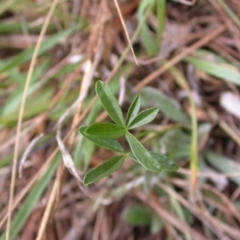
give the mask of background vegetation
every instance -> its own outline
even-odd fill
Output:
[[[126,239],[239,239],[240,230],[240,100],[239,96],[240,74],[240,2],[236,0],[119,0],[117,6],[116,1],[101,0],[97,1],[81,0],[66,1],[24,0],[20,1],[8,0],[0,4],[0,187],[0,239]],[[106,113],[95,96],[94,85],[99,79],[107,83],[116,95],[126,117],[128,107],[137,94],[141,94],[141,110],[150,107],[159,107],[160,111],[154,121],[131,132],[141,141],[148,150],[167,155],[178,163],[180,167],[176,173],[151,173],[127,158],[121,169],[112,175],[88,187],[83,187],[82,178],[87,171],[115,155],[111,152],[100,148],[77,132],[79,127],[108,119]],[[127,143],[122,139],[121,144],[127,148]]]

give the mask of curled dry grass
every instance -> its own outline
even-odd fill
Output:
[[[232,109],[239,111],[240,60],[239,45],[240,29],[239,2],[235,0],[181,1],[77,1],[44,2],[8,1],[0,7],[0,102],[1,106],[0,117],[0,184],[1,188],[0,209],[0,239],[93,239],[239,239],[240,209],[239,195],[240,173],[239,155],[240,151],[240,120]],[[105,119],[106,115],[96,99],[93,86],[98,79],[108,82],[115,93],[120,95],[122,107],[124,112],[136,93],[140,91],[144,106],[159,106],[161,111],[156,121],[142,129],[140,136],[148,148],[165,153],[176,160],[180,166],[179,172],[168,174],[150,174],[143,169],[126,161],[122,170],[92,186],[87,190],[82,186],[81,177],[87,169],[95,166],[110,156],[109,152],[96,147],[77,133],[78,126]],[[222,104],[223,95],[227,92],[236,100]],[[18,167],[22,168],[22,179],[16,175]],[[31,148],[30,154],[24,155],[25,150]],[[71,159],[77,169],[71,168]],[[66,170],[67,163],[71,173]],[[22,158],[21,165],[16,164]],[[43,132],[43,137],[38,139]]]

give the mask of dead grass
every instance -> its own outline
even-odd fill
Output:
[[[233,112],[240,110],[240,53],[240,4],[237,0],[179,1],[163,1],[158,5],[153,1],[118,1],[119,9],[116,2],[105,0],[93,1],[81,0],[50,3],[22,1],[9,1],[0,8],[0,157],[0,185],[1,189],[0,208],[0,239],[132,239],[239,239],[240,215],[239,187],[240,183],[240,118]],[[79,126],[102,120],[107,117],[94,94],[94,82],[99,79],[109,83],[114,92],[123,99],[122,106],[125,113],[130,100],[140,91],[144,106],[158,106],[161,110],[156,121],[143,128],[142,139],[149,149],[167,154],[179,163],[180,169],[175,173],[152,174],[126,160],[121,170],[86,189],[82,186],[81,179],[86,170],[97,165],[112,155],[108,152],[98,148],[81,137],[78,133]],[[143,226],[138,225],[139,214],[132,207],[138,205],[146,213],[150,212],[151,221]],[[17,177],[18,162],[30,145],[32,150],[25,156],[21,178]],[[232,102],[221,102],[226,91],[232,96]],[[124,216],[127,211],[131,217],[131,225]],[[43,132],[45,136],[34,142]],[[67,163],[71,174],[66,170]]]

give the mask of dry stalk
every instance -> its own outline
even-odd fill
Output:
[[[174,226],[175,227],[180,231],[184,233],[186,233],[192,236],[194,240],[195,239],[202,240],[207,240],[206,238],[196,231],[190,227],[185,223],[179,219],[175,218],[177,217],[173,215],[164,209],[164,207],[161,207],[160,203],[156,197],[155,195],[151,194],[150,198],[147,199],[145,194],[141,191],[139,190],[135,192],[135,196],[148,205],[155,210],[155,212],[167,222]]]
[[[19,114],[17,126],[16,139],[14,150],[13,165],[11,180],[10,192],[9,201],[8,218],[6,232],[6,240],[9,240],[10,236],[11,221],[12,209],[14,193],[15,182],[16,178],[17,164],[17,159],[19,150],[20,136],[23,119],[23,117],[25,106],[27,95],[34,68],[36,63],[38,53],[44,37],[51,18],[59,0],[54,0],[53,2],[46,18],[34,51],[27,77],[24,89],[22,100],[21,102]]]
[[[77,108],[77,110],[72,123],[71,130],[75,130],[79,122],[79,114],[81,110],[82,104],[87,96],[88,90],[91,84],[92,79],[98,65],[101,59],[101,55],[103,51],[103,43],[104,25],[106,21],[107,4],[105,0],[101,2],[99,13],[101,17],[101,21],[97,21],[97,26],[93,29],[96,30],[97,28],[97,34],[92,30],[93,36],[92,41],[97,43],[97,47],[93,53],[89,53],[89,58],[86,63],[87,63],[87,69],[82,81],[82,83],[78,99],[75,102],[66,112],[62,115],[57,124],[57,134],[56,139],[58,143],[59,149],[62,155],[65,166],[69,171],[77,180],[79,187],[87,196],[88,194],[84,189],[82,182],[75,167],[71,156],[64,143],[64,140],[61,139],[61,128],[64,121],[72,112],[74,110]],[[45,210],[43,218],[41,222],[40,228],[38,233],[37,240],[41,240],[44,236],[45,230],[48,223],[51,217],[54,207],[56,210],[57,203],[59,199],[63,181],[63,176],[66,170],[62,170],[55,179],[53,187],[48,204]],[[69,148],[71,148],[74,142],[75,131],[71,131],[68,141]],[[94,46],[89,46],[89,49],[94,49]],[[93,63],[90,56],[94,56]],[[63,167],[61,163],[60,168]]]
[[[117,0],[114,0],[115,5],[120,19],[124,30],[125,34],[131,50],[136,64],[138,65],[138,62],[133,49],[131,42],[131,40],[128,33],[123,17],[118,3]]]

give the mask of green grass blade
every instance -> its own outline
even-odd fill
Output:
[[[38,56],[41,55],[46,52],[58,43],[64,39],[65,39],[71,35],[76,29],[76,27],[72,27],[72,28],[62,31],[48,38],[47,40],[43,41],[38,53]],[[0,73],[10,70],[12,68],[17,67],[22,64],[30,60],[32,57],[35,47],[32,47],[22,52],[15,57],[12,58],[6,63],[2,66],[0,68]]]
[[[166,0],[156,0],[157,4],[156,3],[157,9],[157,37],[160,42],[161,42],[163,30],[164,30],[165,16],[166,4]]]
[[[47,109],[52,98],[52,89],[47,89],[37,94],[33,97],[27,101],[26,106],[24,113],[24,119],[34,116],[43,112]],[[14,111],[6,115],[2,116],[1,115],[0,122],[1,124],[5,124],[8,125],[18,120],[18,109],[14,109]]]
[[[4,20],[6,21],[2,20],[0,22],[0,34],[7,34],[11,33],[15,34],[18,33],[22,33],[23,31],[23,25],[21,21],[17,21],[17,19],[15,22]],[[39,34],[40,30],[41,32],[42,24],[36,25],[31,25],[31,22],[27,23],[25,23],[24,26],[29,33],[30,34],[36,33]],[[52,23],[51,22],[48,26],[47,31],[54,31],[56,30],[56,26]]]
[[[240,72],[235,68],[231,67],[231,65],[230,65],[215,63],[202,59],[200,59],[192,57],[188,57],[183,59],[186,60],[184,61],[191,63],[197,68],[202,71],[228,82],[231,82],[239,86],[240,86]]]
[[[12,114],[10,113],[18,112],[20,107],[22,97],[24,89],[25,84],[26,76],[25,74],[21,74],[17,70],[15,74],[9,73],[10,77],[16,80],[16,75],[18,75],[19,79],[18,81],[13,82],[18,84],[18,87],[13,91],[10,93],[8,98],[3,107],[0,111],[0,115],[5,116]],[[34,71],[30,87],[29,88],[27,95],[28,97],[38,90],[42,85],[44,81],[37,81],[47,69],[49,65],[49,61],[48,60],[44,62],[40,65],[41,66],[36,67],[35,71]]]
[[[55,159],[46,172],[39,180],[32,189],[25,199],[19,210],[14,217],[12,221],[10,232],[10,239],[15,239],[17,235],[24,225],[26,221],[34,209],[35,206],[41,196],[48,185],[50,180],[52,177],[55,171],[60,160],[59,156],[58,159],[56,157]],[[0,240],[4,240],[5,238],[5,233],[0,236]]]

